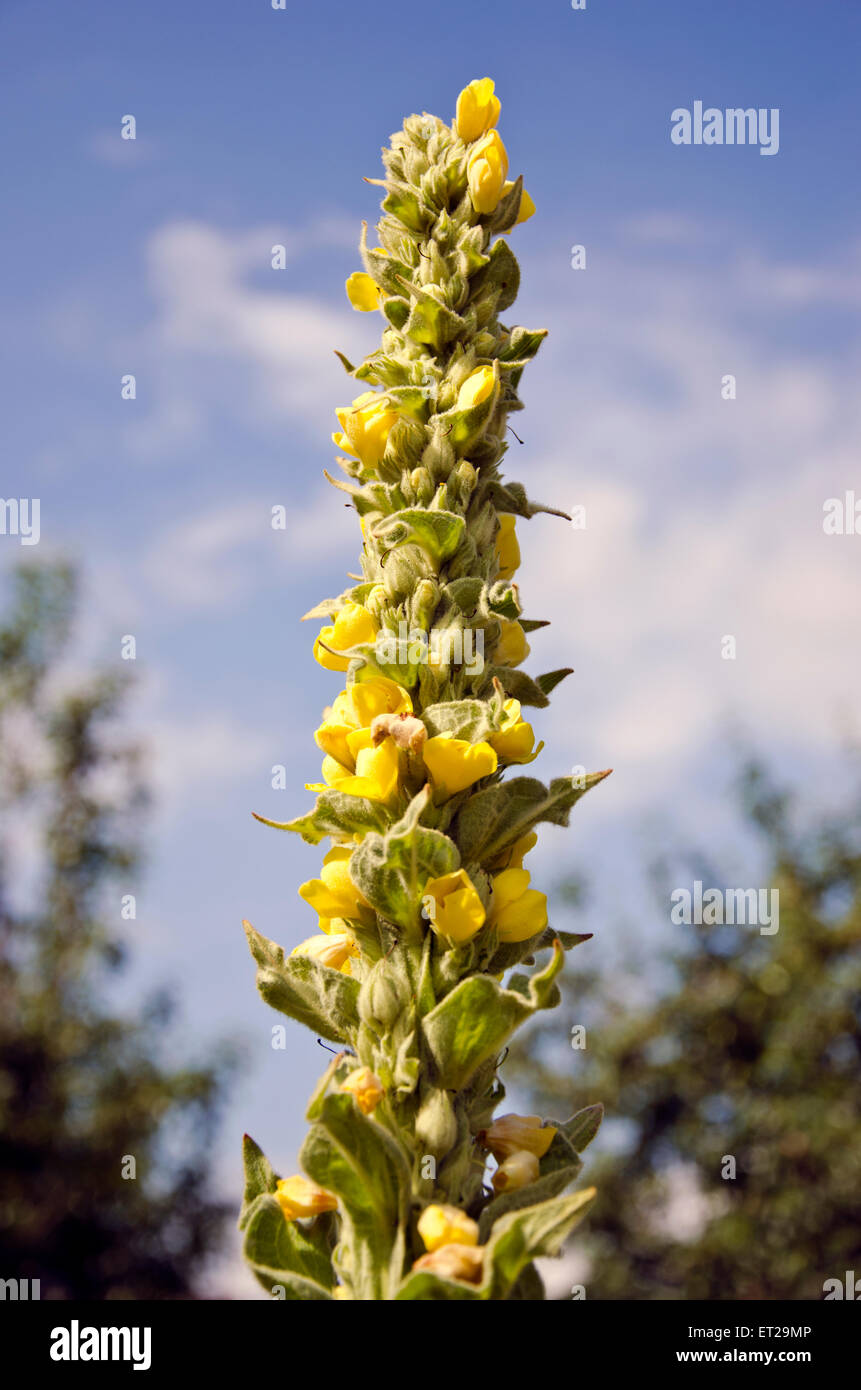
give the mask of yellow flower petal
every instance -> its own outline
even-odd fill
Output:
[[[496,538],[495,546],[498,562],[498,579],[511,579],[521,563],[521,555],[515,529],[515,516],[508,514],[502,514],[499,518],[499,527]]]
[[[468,1246],[478,1246],[479,1226],[460,1209],[451,1205],[431,1204],[424,1209],[417,1223],[417,1229],[427,1251],[431,1252],[447,1244],[460,1244]]]
[[[337,1197],[303,1176],[297,1175],[277,1182],[275,1195],[286,1219],[291,1220],[313,1216],[337,1209]]]
[[[465,740],[456,739],[448,732],[426,740],[423,750],[423,759],[434,784],[449,797],[496,771],[498,764],[497,754],[488,742],[482,741],[472,744]]]
[[[466,143],[472,143],[497,124],[501,108],[500,102],[494,93],[494,81],[488,77],[471,81],[460,93],[457,100],[455,125],[458,136]]]
[[[491,130],[473,146],[467,161],[467,176],[470,194],[474,207],[479,214],[487,214],[494,211],[501,198],[508,170],[508,159],[504,144],[495,130]]]
[[[354,272],[347,279],[345,285],[347,296],[354,310],[365,312],[373,311],[379,307],[380,297],[378,288],[372,277],[365,272]]]
[[[425,887],[423,901],[433,930],[451,941],[460,943],[470,940],[484,925],[486,913],[480,898],[470,878],[462,868],[454,872],[428,881]]]

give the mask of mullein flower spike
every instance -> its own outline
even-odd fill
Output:
[[[530,654],[527,634],[543,623],[525,620],[517,577],[521,560],[516,524],[548,511],[500,473],[522,373],[546,335],[508,322],[520,275],[507,235],[536,211],[520,179],[508,178],[508,155],[497,127],[502,109],[491,79],[481,77],[463,88],[452,125],[428,114],[410,116],[383,152],[385,193],[375,247],[361,235],[361,265],[345,283],[352,308],[382,313],[382,342],[357,367],[340,358],[356,383],[350,404],[336,408],[337,487],[347,493],[360,521],[361,575],[344,592],[305,615],[320,624],[312,656],[342,682],[313,737],[323,759],[314,808],[280,827],[312,843],[331,842],[318,873],[298,890],[317,918],[317,934],[283,949],[245,924],[264,1000],[340,1047],[311,1099],[301,1162],[307,1176],[280,1180],[253,1141],[246,1139],[245,1254],[260,1281],[286,1298],[336,1301],[542,1298],[534,1259],[557,1252],[594,1194],[566,1191],[581,1169],[579,1153],[597,1129],[601,1108],[593,1105],[564,1123],[493,1113],[504,1093],[497,1069],[514,1028],[557,1001],[566,938],[548,929],[547,901],[522,865],[542,821],[565,826],[575,802],[607,773],[542,782],[517,772],[541,751],[524,709],[541,709],[567,669],[533,676],[520,669]]]

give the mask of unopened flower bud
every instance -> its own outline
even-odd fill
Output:
[[[417,1141],[427,1153],[439,1160],[451,1151],[457,1139],[458,1125],[451,1100],[445,1090],[434,1088],[423,1102],[416,1117],[415,1132]]]
[[[483,1275],[483,1263],[484,1247],[448,1244],[424,1255],[414,1262],[413,1269],[417,1271],[428,1271],[442,1277],[475,1284],[480,1283]]]
[[[527,1150],[540,1159],[547,1152],[557,1132],[553,1126],[544,1126],[539,1116],[523,1116],[512,1113],[497,1118],[490,1127],[486,1129],[480,1137],[485,1146],[500,1163],[520,1151]]]
[[[427,1251],[432,1252],[446,1245],[457,1244],[468,1246],[478,1246],[479,1225],[456,1206],[433,1204],[425,1208],[417,1224],[418,1232],[423,1241]]]
[[[403,1012],[407,1002],[402,996],[385,960],[381,960],[373,966],[361,986],[358,1002],[358,1013],[362,1022],[379,1032],[388,1030]]]
[[[301,1175],[297,1175],[277,1182],[275,1196],[287,1221],[309,1217],[337,1209],[337,1198],[311,1180]]]
[[[384,1096],[384,1088],[380,1080],[369,1067],[360,1067],[353,1071],[341,1084],[341,1090],[353,1095],[360,1110],[366,1115],[372,1113]]]
[[[498,1193],[517,1190],[537,1180],[540,1172],[539,1158],[534,1154],[526,1149],[513,1154],[498,1167],[493,1176],[492,1183],[494,1190]]]

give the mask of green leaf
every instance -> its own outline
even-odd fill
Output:
[[[454,835],[460,848],[464,862],[489,860],[494,857],[537,824],[544,821],[563,826],[568,824],[571,809],[582,796],[609,775],[609,770],[587,775],[582,786],[575,786],[570,778],[553,779],[548,788],[535,778],[520,777],[488,787],[470,797],[462,806],[456,818]]]
[[[420,715],[427,728],[430,738],[448,731],[456,738],[474,743],[485,739],[487,735],[499,730],[501,721],[489,702],[475,699],[466,699],[443,702],[426,707]]]
[[[562,1131],[575,1151],[580,1154],[588,1145],[596,1135],[603,1119],[604,1109],[602,1103],[596,1103],[579,1111],[561,1126]]]
[[[568,1196],[557,1197],[503,1216],[496,1222],[487,1248],[485,1281],[488,1286],[490,1299],[504,1299],[514,1286],[521,1272],[535,1257],[556,1255],[570,1233],[582,1217],[595,1196],[595,1188],[590,1188]]]
[[[516,1028],[537,1009],[546,1007],[556,987],[554,981],[565,959],[560,947],[546,968],[529,979],[525,988],[503,988],[489,975],[475,975],[461,981],[423,1020],[423,1031],[428,1051],[434,1063],[439,1085],[452,1090],[462,1089],[480,1066],[498,1054]]]
[[[420,929],[422,899],[427,881],[454,871],[460,866],[460,857],[455,843],[442,832],[421,826],[418,820],[428,804],[430,792],[427,786],[412,801],[401,820],[385,835],[367,834],[350,859],[350,874],[355,884],[370,903],[384,918],[412,932]]]
[[[570,521],[571,517],[563,511],[530,501],[522,484],[516,482],[500,483],[492,480],[487,486],[488,495],[498,511],[530,518],[539,513],[551,514]]]
[[[520,617],[520,625],[524,632],[529,633],[551,625],[549,620],[533,620]]]
[[[397,1301],[480,1301],[486,1298],[478,1287],[463,1281],[445,1279],[429,1271],[418,1271],[407,1275],[395,1297]]]
[[[465,527],[464,517],[448,511],[432,511],[416,508],[398,511],[373,527],[373,536],[393,548],[406,544],[415,544],[425,551],[437,567],[454,554],[460,543]]]
[[[383,211],[400,219],[412,231],[423,231],[432,216],[421,204],[416,194],[407,185],[401,184],[387,185],[390,191],[382,204]]]
[[[592,939],[594,933],[572,933],[561,931],[548,927],[537,942],[532,946],[532,950],[539,950],[551,947],[557,938],[566,952],[581,944]]]
[[[239,1230],[247,1226],[250,1209],[255,1200],[262,1195],[274,1193],[278,1179],[268,1160],[253,1139],[246,1134],[243,1138],[243,1164],[245,1176],[245,1187],[239,1221]]]
[[[243,1253],[259,1281],[269,1292],[277,1285],[283,1286],[285,1299],[289,1301],[322,1301],[330,1298],[330,1291],[334,1284],[334,1276],[330,1256],[322,1243],[314,1240],[312,1233],[294,1221],[287,1221],[276,1199],[271,1194],[263,1194],[257,1198],[249,1212]]]
[[[522,1300],[527,1301],[543,1301],[547,1297],[543,1282],[534,1265],[530,1263],[522,1271],[508,1296],[508,1301]]]
[[[399,331],[403,331],[410,314],[410,306],[408,301],[401,297],[392,297],[386,299],[383,304],[383,312],[391,324]]]
[[[378,803],[332,789],[319,794],[314,809],[306,815],[281,824],[252,812],[258,821],[273,828],[299,833],[306,842],[316,844],[329,835],[343,836],[365,833],[369,830],[384,830],[388,819],[384,808]]]
[[[535,680],[519,669],[509,667],[489,666],[486,672],[488,678],[495,678],[499,680],[505,691],[506,696],[517,699],[521,704],[544,709],[549,703],[547,696]]]
[[[262,997],[271,1007],[304,1024],[317,1034],[334,1042],[347,1042],[358,1025],[357,1005],[359,990],[358,981],[340,971],[329,968],[306,956],[285,956],[283,949],[260,934],[247,921],[244,925],[252,954],[258,963],[257,986]]]
[[[573,673],[573,668],[561,668],[551,672],[545,673],[536,677],[536,683],[545,695],[549,695],[551,691],[569,675]]]
[[[516,326],[511,329],[508,342],[503,350],[499,354],[499,361],[509,367],[516,367],[524,365],[536,355],[547,334],[547,330],[528,330],[520,326]]]
[[[346,1280],[366,1299],[386,1300],[394,1297],[401,1280],[405,1248],[405,1233],[411,1175],[405,1156],[391,1136],[376,1122],[362,1114],[349,1095],[330,1095],[325,1099],[303,1145],[301,1156],[302,1167],[315,1181],[338,1196],[341,1206],[343,1230],[340,1247]]]
[[[464,320],[448,306],[425,288],[417,285],[410,281],[404,281],[404,288],[416,299],[402,331],[415,342],[430,346],[439,351],[463,332],[466,326]]]
[[[476,274],[472,282],[472,299],[489,289],[497,296],[496,311],[500,313],[512,305],[517,296],[520,282],[520,272],[518,263],[507,242],[500,239],[493,244],[487,266]]]
[[[513,184],[511,188],[499,202],[489,221],[489,229],[493,232],[506,232],[514,226],[520,209],[523,187],[523,179],[521,174]],[[513,301],[513,294],[509,303]]]

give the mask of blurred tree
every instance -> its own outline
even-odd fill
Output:
[[[149,999],[137,1019],[111,1017],[100,998],[109,977],[124,961],[111,924],[120,925],[120,899],[131,890],[141,812],[146,804],[137,751],[115,742],[113,722],[123,696],[123,680],[106,672],[62,690],[60,666],[76,609],[74,573],[62,565],[25,565],[16,570],[10,615],[0,627],[0,921],[0,1278],[39,1278],[42,1298],[178,1298],[191,1296],[205,1258],[219,1242],[226,1210],[208,1192],[209,1161],[216,1114],[232,1059],[225,1051],[205,1068],[164,1068],[159,1042],[173,1010],[166,995]],[[39,904],[33,910],[20,905],[23,877],[25,898]]]
[[[858,814],[821,824],[815,834],[795,829],[795,806],[753,765],[742,776],[745,815],[765,837],[773,886],[779,889],[779,932],[766,936],[751,926],[677,927],[688,939],[667,958],[671,983],[651,1005],[643,1004],[643,987],[622,989],[592,973],[565,982],[572,1020],[588,1021],[588,1048],[563,1055],[551,1023],[539,1023],[506,1063],[542,1114],[566,1114],[572,1105],[604,1101],[608,1131],[619,1130],[628,1140],[590,1160],[586,1172],[600,1193],[575,1245],[590,1258],[586,1297],[601,1299],[822,1299],[824,1280],[861,1272],[861,1085],[861,855]],[[708,887],[722,880],[701,865],[697,873]]]

